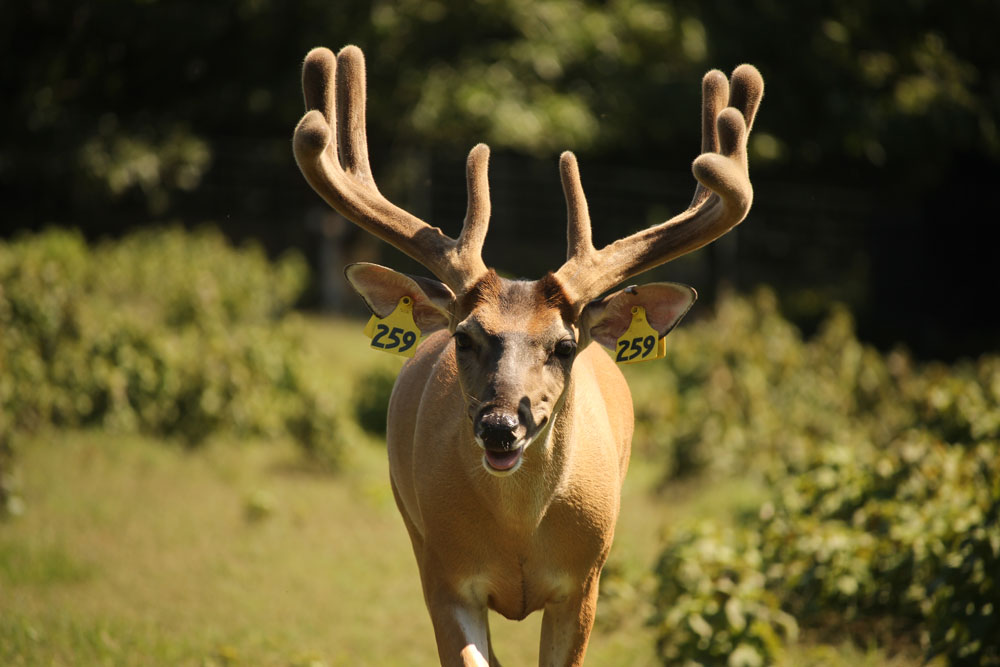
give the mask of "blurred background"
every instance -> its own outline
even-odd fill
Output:
[[[454,236],[464,215],[466,151],[481,140],[491,146],[492,217],[484,260],[508,275],[537,278],[564,258],[566,216],[556,161],[565,148],[578,153],[598,246],[683,211],[695,190],[689,166],[700,146],[700,79],[708,69],[755,63],[768,85],[748,148],[755,201],[747,221],[717,242],[640,278],[690,282],[702,296],[687,320],[670,335],[666,360],[625,367],[637,416],[633,454],[588,656],[591,665],[1000,666],[1000,310],[996,306],[994,186],[1000,177],[1000,4],[995,0],[814,2],[654,0],[295,1],[24,0],[0,6],[0,665],[434,665],[437,659],[411,550],[389,488],[384,450],[386,405],[402,360],[365,349],[362,306],[341,277],[344,263],[366,259],[426,276],[427,271],[339,218],[307,186],[292,158],[291,134],[303,111],[299,67],[310,47],[359,44],[368,62],[368,135],[375,178],[388,198]],[[504,664],[533,664],[540,630],[537,615],[520,624],[490,621]]]
[[[0,152],[3,237],[54,225],[76,227],[92,240],[167,221],[218,226],[232,240],[258,239],[271,255],[297,247],[315,270],[303,306],[346,309],[339,268],[345,259],[396,257],[343,224],[308,188],[291,159],[290,132],[303,112],[298,67],[310,47],[358,44],[368,56],[369,136],[376,179],[392,200],[454,234],[464,213],[464,154],[479,140],[492,145],[493,212],[486,261],[518,276],[537,277],[564,256],[564,214],[556,157],[565,148],[578,152],[599,243],[666,218],[685,207],[694,188],[688,167],[698,150],[700,77],[708,69],[755,63],[769,87],[750,145],[755,204],[748,223],[711,249],[669,268],[669,276],[694,283],[710,301],[720,281],[742,290],[763,282],[778,287],[783,311],[809,331],[833,299],[847,304],[857,317],[862,337],[883,347],[902,341],[920,357],[953,358],[994,348],[1000,334],[1000,310],[987,306],[996,255],[990,189],[1000,173],[1000,70],[994,32],[1000,9],[992,0],[964,0],[958,3],[833,1],[794,6],[762,0],[715,2],[633,0],[605,3],[504,0],[455,3],[427,0],[389,2],[240,0],[223,2],[10,2],[0,8],[3,92]]]

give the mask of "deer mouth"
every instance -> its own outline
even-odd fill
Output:
[[[521,462],[524,450],[524,445],[519,443],[511,449],[501,450],[484,449],[484,462],[488,470],[499,472],[512,472],[518,465]]]
[[[523,461],[524,452],[535,440],[547,433],[546,425],[549,421],[547,415],[531,432],[509,444],[505,446],[488,446],[481,438],[477,438],[477,442],[483,450],[483,464],[487,471],[495,475],[502,476],[511,474],[517,470]]]

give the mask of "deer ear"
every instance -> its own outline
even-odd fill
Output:
[[[413,301],[413,321],[424,335],[449,326],[451,310],[456,299],[452,290],[439,281],[401,273],[379,265],[370,263],[355,263],[346,267],[345,276],[373,313],[379,317],[385,318],[396,308],[400,299],[408,295]]]
[[[632,320],[632,306],[641,306],[645,309],[647,321],[663,338],[683,318],[698,297],[693,287],[677,283],[653,283],[640,286],[632,286],[591,302],[585,307],[581,315],[581,330],[605,347],[613,350],[618,339],[628,328]]]

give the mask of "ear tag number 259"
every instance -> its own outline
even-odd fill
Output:
[[[615,361],[620,364],[627,364],[663,358],[665,354],[665,338],[660,338],[658,333],[647,321],[644,306],[632,306],[632,320],[628,328],[617,341]]]
[[[403,296],[399,301],[394,311],[384,318],[373,315],[368,322],[364,330],[365,335],[371,338],[371,348],[406,357],[412,357],[415,349],[421,340],[421,333],[413,318],[413,300],[407,296]]]

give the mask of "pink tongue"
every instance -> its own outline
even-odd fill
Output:
[[[518,461],[522,452],[522,448],[518,448],[509,452],[493,452],[486,449],[485,456],[490,466],[498,470],[507,470],[513,467]]]

